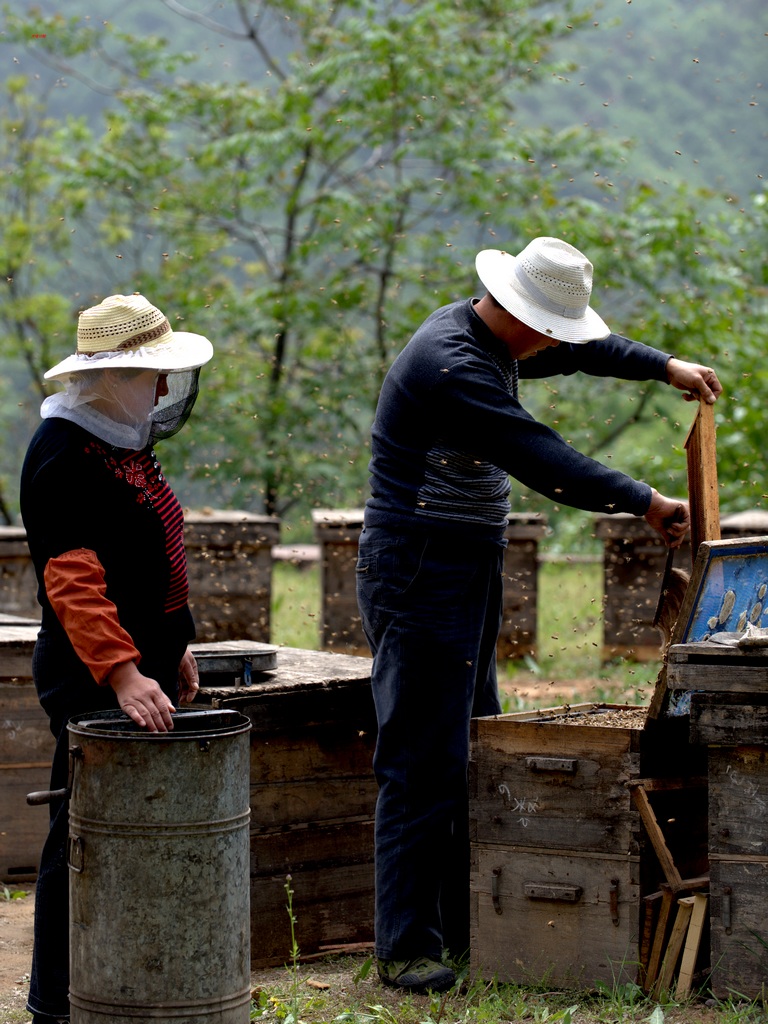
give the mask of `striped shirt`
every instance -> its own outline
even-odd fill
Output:
[[[169,613],[182,607],[187,603],[189,591],[186,556],[184,544],[184,516],[182,508],[163,473],[154,451],[131,452],[118,462],[125,474],[126,483],[137,488],[139,501],[149,501],[162,522],[165,534],[166,550],[170,571],[170,580],[165,602],[165,612]]]

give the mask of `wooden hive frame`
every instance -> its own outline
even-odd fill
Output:
[[[698,410],[684,444],[687,456],[689,497],[691,514],[691,554],[694,563],[701,542],[708,540],[719,540],[721,536],[716,451],[716,432],[714,416],[714,406],[700,399]]]

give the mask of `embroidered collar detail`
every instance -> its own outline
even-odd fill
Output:
[[[136,489],[136,499],[139,504],[154,504],[154,499],[162,484],[163,478],[154,451],[149,452],[148,456],[143,453],[131,452],[121,459],[114,454],[115,449],[108,449],[97,440],[92,440],[86,444],[84,450],[86,454],[92,454],[102,458],[108,470],[112,472],[117,479]]]

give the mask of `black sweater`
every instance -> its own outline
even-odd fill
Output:
[[[559,503],[599,513],[624,512],[643,516],[650,504],[651,488],[578,452],[555,431],[534,419],[511,394],[511,361],[505,345],[496,338],[473,309],[473,299],[438,308],[422,325],[392,364],[383,384],[372,431],[371,494],[366,506],[366,524],[401,527],[409,524],[479,530],[495,535],[506,526],[510,476]],[[596,376],[666,381],[667,354],[612,333],[607,339],[581,344],[561,344],[518,362],[520,378],[544,377],[581,371]]]
[[[74,651],[47,598],[43,578],[48,560],[82,547],[94,551],[105,570],[106,597],[116,605],[119,621],[142,655],[142,672],[159,672],[166,665],[174,680],[181,656],[194,634],[193,620],[186,601],[188,587],[183,542],[183,513],[150,447],[139,453],[113,448],[73,423],[57,417],[43,420],[30,443],[22,469],[20,497],[22,517],[39,585],[38,598],[42,607],[42,631],[52,658],[57,652],[71,664]]]

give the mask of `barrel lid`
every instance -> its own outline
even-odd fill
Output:
[[[258,677],[261,673],[272,672],[277,666],[277,647],[252,641],[230,640],[191,645],[190,649],[194,656],[201,676],[232,674],[240,676]]]
[[[167,740],[194,738],[247,731],[251,728],[250,720],[239,712],[229,709],[177,709],[172,715],[174,726],[172,732],[150,732],[136,723],[122,710],[108,710],[81,714],[69,719],[68,730],[74,733],[136,739]]]

